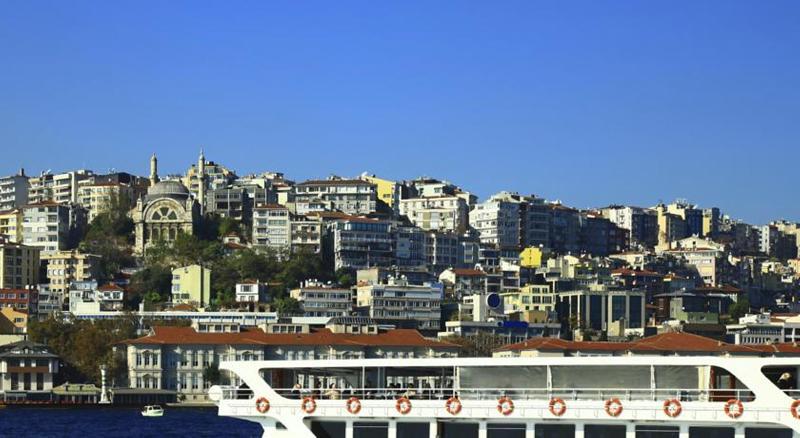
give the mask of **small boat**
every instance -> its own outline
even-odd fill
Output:
[[[163,408],[159,405],[149,405],[145,406],[141,412],[142,416],[149,417],[159,417],[163,416],[164,412]]]

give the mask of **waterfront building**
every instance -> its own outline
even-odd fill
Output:
[[[531,323],[524,321],[465,321],[445,321],[445,331],[439,332],[437,336],[439,340],[447,341],[451,337],[475,337],[481,334],[486,334],[494,336],[504,344],[509,344],[521,342],[531,338],[540,337],[546,337],[559,338],[561,334],[561,324],[557,322],[541,322]]]
[[[60,364],[58,356],[52,353],[47,346],[27,341],[20,341],[0,346],[0,397],[0,401],[10,402],[33,401],[46,401],[50,400],[54,377],[59,371]]]
[[[427,340],[414,330],[391,330],[374,334],[333,333],[327,328],[308,333],[266,333],[259,329],[246,330],[236,333],[200,333],[190,327],[160,327],[156,326],[146,336],[121,342],[127,359],[129,384],[131,388],[166,389],[178,391],[186,401],[207,400],[207,391],[211,383],[204,380],[203,370],[224,361],[294,360],[299,359],[311,360],[338,359],[444,357],[457,355],[458,347],[447,343]],[[224,372],[224,380],[234,385],[240,385],[240,380],[235,376]],[[325,377],[325,388],[335,382],[340,382],[334,375]],[[305,380],[304,387],[311,387],[318,382]]]

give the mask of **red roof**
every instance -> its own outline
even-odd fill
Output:
[[[612,275],[628,276],[657,277],[661,279],[662,275],[656,272],[651,271],[647,270],[636,270],[624,268],[619,268],[621,269],[616,269],[611,272]]]
[[[97,288],[98,291],[124,291],[124,289],[117,285],[113,283],[108,283]]]
[[[519,351],[528,350],[551,351],[577,351],[642,352],[677,353],[731,353],[748,354],[800,352],[800,348],[792,344],[760,345],[739,345],[729,344],[698,335],[682,332],[672,332],[657,335],[630,342],[595,342],[571,341],[549,338],[536,338],[527,340],[523,342],[502,347],[495,351]]]
[[[455,268],[451,270],[457,275],[462,276],[486,276],[485,272],[481,271],[481,270],[465,268]]]
[[[458,348],[453,344],[425,339],[418,331],[407,329],[396,329],[374,335],[350,334],[334,334],[328,328],[305,334],[268,334],[259,329],[246,330],[239,333],[199,333],[190,327],[184,327],[158,326],[153,328],[153,334],[136,339],[127,340],[122,343],[135,345],[150,344],[237,345],[263,345],[267,346],[298,345],[328,346],[335,345],[372,346],[429,347],[445,347]]]

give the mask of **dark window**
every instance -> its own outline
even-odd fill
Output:
[[[689,438],[734,438],[734,428],[704,427],[689,427]]]
[[[379,423],[357,422],[353,424],[353,438],[388,438],[388,423]]]
[[[586,425],[584,433],[586,438],[626,438],[626,426],[622,425]]]
[[[679,438],[679,427],[646,425],[636,426],[636,438]]]
[[[346,428],[346,423],[342,422],[315,422],[317,421],[311,423],[311,429],[316,438],[345,438]]]
[[[525,438],[526,424],[487,424],[487,438]]]
[[[745,428],[745,438],[793,438],[793,431],[790,429],[764,428]]]
[[[479,425],[476,423],[464,423],[440,422],[439,425],[440,432],[439,436],[442,438],[478,438],[479,434]]]
[[[575,434],[575,426],[573,425],[538,424],[535,424],[535,438],[573,438]]]
[[[396,426],[397,434],[397,438],[418,438],[425,437],[430,435],[430,427],[429,423],[406,423],[398,422]]]
[[[629,301],[630,305],[630,320],[628,323],[630,328],[641,328],[641,322],[642,314],[641,309],[642,297],[638,296],[631,296]]]
[[[36,376],[36,390],[40,390],[38,391],[44,390],[44,374],[42,373],[37,373]]]

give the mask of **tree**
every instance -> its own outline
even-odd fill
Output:
[[[114,192],[103,210],[91,222],[78,247],[80,251],[85,253],[99,255],[98,281],[110,281],[122,268],[134,265],[131,247],[133,240],[134,223],[127,214],[131,207],[131,200],[126,196],[120,196]]]
[[[355,277],[353,274],[353,270],[349,268],[341,268],[336,271],[334,275],[336,279],[337,284],[341,287],[348,288],[352,287],[355,283]]]
[[[128,290],[127,298],[129,305],[133,308],[137,307],[139,303],[147,297],[147,302],[158,302],[165,301],[171,292],[172,271],[167,267],[159,265],[152,265],[133,274]]]
[[[212,384],[217,384],[221,383],[221,374],[217,364],[209,364],[204,368],[203,373],[203,378],[204,382],[208,382]]]
[[[280,315],[287,315],[296,314],[301,312],[301,307],[299,301],[291,297],[281,297],[273,300],[273,309]]]
[[[466,337],[460,336],[452,336],[445,339],[444,341],[461,346],[462,355],[468,357],[490,357],[494,350],[506,344],[506,338],[502,336],[483,332],[479,332],[475,335]]]
[[[728,311],[730,319],[737,321],[741,317],[745,316],[746,314],[750,312],[750,305],[749,298],[745,296],[739,298],[736,302],[730,305]]]

